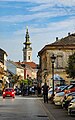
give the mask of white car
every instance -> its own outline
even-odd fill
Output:
[[[53,92],[52,87],[48,92],[48,99],[50,100],[52,98],[52,94]],[[54,96],[56,94],[55,90],[54,92]]]
[[[75,114],[75,98],[72,100],[71,101],[68,107],[68,115],[70,115]]]
[[[48,92],[48,98],[50,101],[52,94],[52,87]]]
[[[53,100],[55,105],[61,105],[61,100],[63,97],[65,93],[63,92],[58,92],[60,93],[56,93]]]

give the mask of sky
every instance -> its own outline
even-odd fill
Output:
[[[14,61],[23,61],[23,49],[25,40],[26,30],[27,25],[28,27],[28,28],[30,39],[32,50],[33,48],[32,55],[32,60],[36,63],[38,63],[38,59],[39,59],[37,56],[39,51],[46,45],[55,42],[57,36],[59,40],[60,39],[63,37],[63,38],[67,36],[69,32],[71,33],[75,33],[75,0],[0,0],[0,48],[4,50],[5,50],[8,55],[8,57],[7,58]]]

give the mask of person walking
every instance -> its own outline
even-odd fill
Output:
[[[45,83],[43,87],[43,91],[44,103],[47,102],[48,104],[48,89],[49,87],[45,81]]]

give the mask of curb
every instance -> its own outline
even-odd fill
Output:
[[[54,117],[46,107],[41,100],[40,101],[39,99],[40,103],[45,111],[49,118],[49,120],[56,120]]]

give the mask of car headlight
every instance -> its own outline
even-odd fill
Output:
[[[70,101],[69,106],[70,106],[75,103],[71,102]]]
[[[66,100],[71,100],[73,97],[72,96],[68,96]]]
[[[5,94],[5,92],[2,93]]]
[[[12,92],[13,95],[15,92]]]
[[[75,103],[70,103],[72,104],[69,104],[68,108],[75,108]]]

